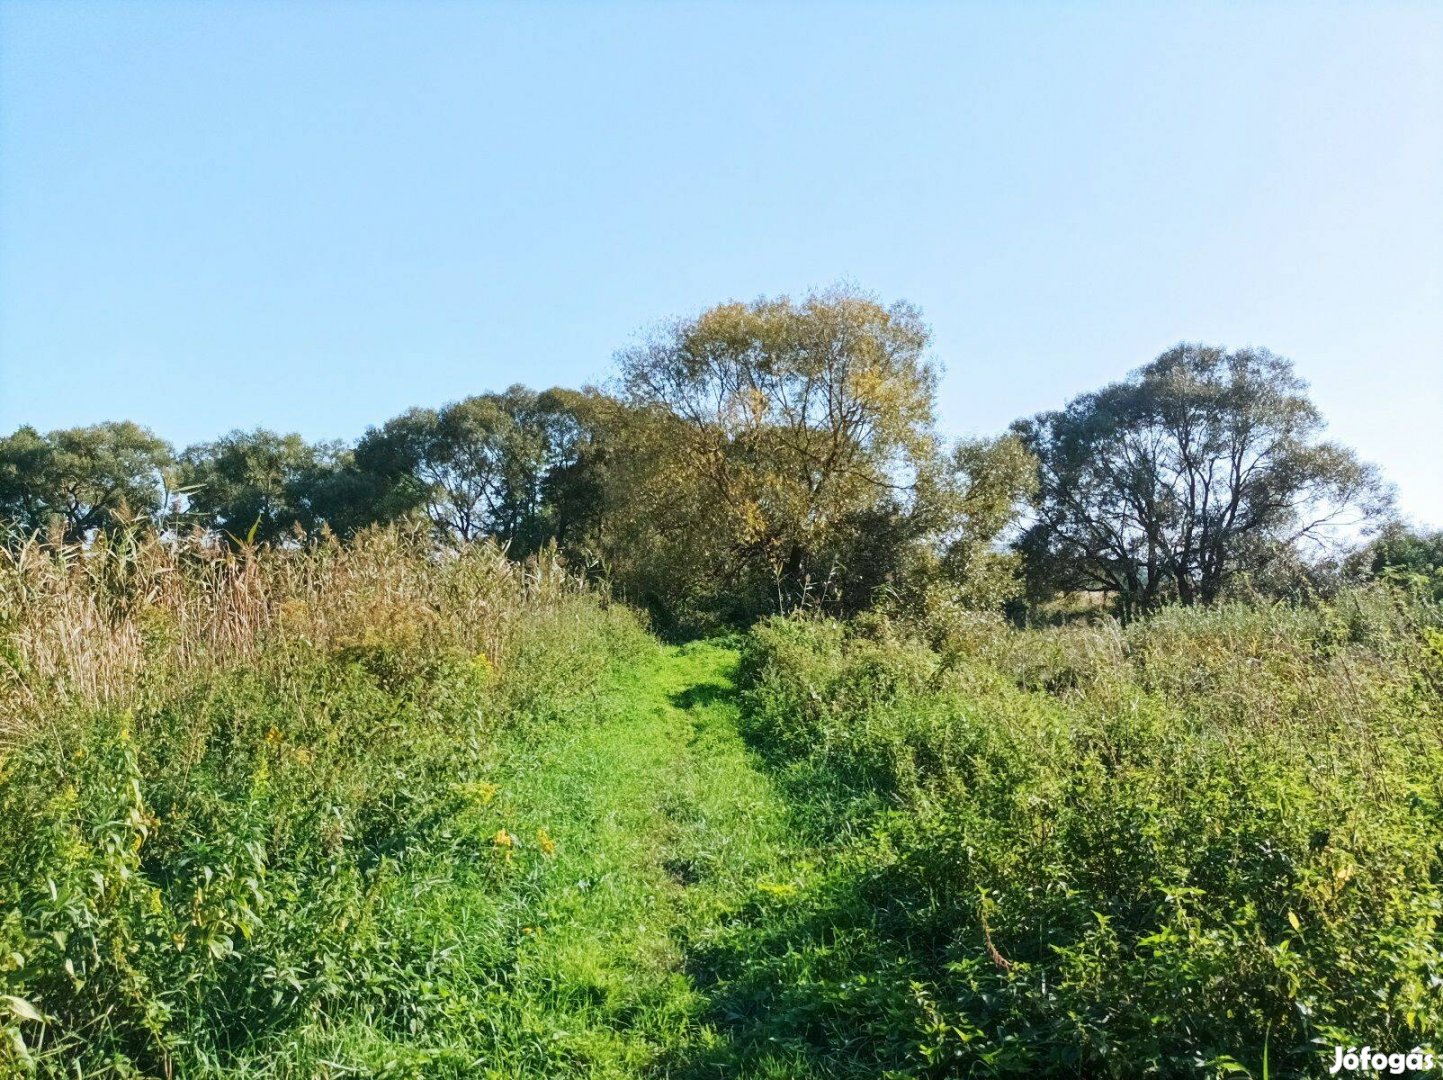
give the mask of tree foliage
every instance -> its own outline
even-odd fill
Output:
[[[1041,469],[1034,521],[1020,545],[1037,591],[1100,590],[1117,595],[1125,611],[1148,610],[1171,598],[1186,604],[1212,601],[1239,576],[1264,570],[1273,560],[1377,519],[1388,507],[1388,494],[1374,470],[1341,445],[1321,440],[1322,419],[1289,361],[1262,349],[1226,350],[1183,343],[1122,381],[1074,399],[1065,409],[1018,422],[1013,429],[1039,460]]]
[[[1443,531],[1426,531],[1411,529],[1399,523],[1390,523],[1370,545],[1359,553],[1355,562],[1360,562],[1368,576],[1388,580],[1443,601]]]
[[[259,429],[251,432],[235,431],[213,442],[189,447],[180,456],[178,477],[186,492],[188,518],[203,526],[221,532],[236,541],[275,542],[295,533],[296,528],[312,532],[326,520],[328,488],[345,453],[337,444],[310,444],[297,434],[283,435]]]
[[[933,404],[936,370],[926,355],[930,335],[914,308],[901,304],[884,307],[868,296],[835,289],[794,302],[787,297],[721,305],[695,318],[672,323],[620,358],[625,401],[657,419],[650,437],[663,437],[669,452],[657,478],[670,525],[684,532],[703,531],[701,576],[750,597],[770,593],[784,609],[828,596],[856,552],[863,522],[910,509],[918,476],[934,455]],[[702,521],[686,521],[690,513],[701,513]]]
[[[110,422],[56,431],[42,434],[27,425],[0,440],[0,518],[25,534],[47,534],[57,528],[65,541],[76,542],[112,527],[119,519],[156,514],[164,505],[165,471],[172,462],[172,449],[153,433],[131,422]]]
[[[1017,520],[1020,508],[1037,490],[1037,461],[1020,439],[1011,434],[997,439],[964,439],[942,460],[944,467],[924,473],[915,521],[916,537],[898,553],[906,562],[891,573],[901,610],[928,620],[953,617],[958,610],[997,610],[1021,593],[1020,556],[1001,547],[1002,536]]]
[[[539,393],[518,385],[503,392],[474,396],[438,409],[415,408],[366,433],[356,448],[354,466],[359,475],[370,479],[374,518],[385,521],[412,512],[423,512],[441,536],[464,542],[492,535],[521,553],[537,550],[549,532],[542,490],[551,471],[567,464],[577,429],[558,392]]]
[[[326,529],[348,539],[369,526],[415,518],[448,546],[492,537],[519,559],[554,544],[569,562],[651,612],[659,629],[680,633],[748,623],[769,612],[805,609],[848,615],[876,606],[941,622],[966,610],[1015,604],[1024,580],[1034,603],[1068,593],[1103,593],[1130,615],[1168,602],[1211,603],[1238,581],[1269,594],[1315,593],[1347,563],[1320,558],[1319,544],[1358,536],[1386,515],[1389,494],[1373,469],[1322,436],[1322,420],[1290,362],[1267,351],[1182,344],[1121,381],[1015,425],[1009,435],[945,445],[934,424],[937,367],[929,354],[930,332],[914,307],[837,287],[801,296],[728,303],[667,323],[618,356],[619,379],[611,391],[513,387],[431,408],[413,408],[369,430],[351,447],[257,429],[188,448],[173,466],[169,446],[135,424],[119,423],[41,434],[27,427],[0,441],[0,518],[18,534],[57,529],[60,538],[83,542],[119,518],[153,515],[164,529],[189,520],[233,541],[281,542]],[[1393,567],[1424,557],[1395,536],[1373,560]],[[166,482],[183,497],[165,503]],[[1029,506],[1025,531],[1013,528]]]

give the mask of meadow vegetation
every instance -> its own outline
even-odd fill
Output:
[[[0,438],[0,1073],[53,1078],[718,1077],[1305,1076],[1323,1073],[1334,1046],[1428,1047],[1443,1019],[1443,540],[1395,521],[1378,472],[1332,442],[1289,361],[1268,352],[1182,344],[1120,381],[988,437],[949,442],[938,433],[928,331],[913,307],[836,291],[726,305],[666,325],[620,357],[611,389],[508,390],[401,413],[347,444],[241,431],[179,451],[129,422]]]
[[[191,1075],[256,1069],[288,1039],[319,1039],[335,1016],[355,1026],[409,1031],[446,1012],[460,958],[438,942],[437,906],[537,857],[537,836],[511,841],[492,805],[502,786],[494,774],[506,746],[570,715],[581,722],[610,665],[646,647],[634,617],[587,594],[554,562],[513,563],[490,544],[440,556],[415,537],[392,531],[301,549],[242,553],[121,533],[87,549],[22,547],[3,562],[3,693],[7,726],[0,758],[0,1021],[5,1033],[0,1062],[53,1075]],[[278,1075],[315,1075],[313,1064]]]
[[[748,635],[742,661],[747,731],[768,752],[819,845],[836,845],[829,873],[751,946],[734,971],[739,984],[768,995],[765,1026],[852,1032],[850,1041],[832,1041],[832,1075],[1260,1075],[1266,1053],[1274,1075],[1319,1075],[1329,1046],[1426,1046],[1443,1027],[1443,893],[1438,874],[1443,821],[1443,612],[1436,603],[1383,588],[1349,592],[1320,607],[1225,605],[1211,609],[1172,609],[1127,626],[1111,621],[1029,631],[973,625],[938,649],[913,627],[778,619]]]

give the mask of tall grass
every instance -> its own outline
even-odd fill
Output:
[[[25,546],[0,562],[0,1073],[24,1071],[60,1076],[318,1075],[327,1030],[361,1020],[380,1029],[420,1030],[428,1013],[447,1006],[434,991],[451,957],[416,913],[425,891],[479,887],[500,867],[487,805],[504,732],[522,723],[542,723],[583,706],[606,667],[644,640],[632,618],[580,588],[553,559],[514,564],[489,544],[439,556],[421,536],[393,530],[367,533],[355,542],[234,553],[193,538],[170,543],[136,533],[79,549]]]
[[[124,533],[82,549],[33,544],[0,557],[0,1076],[103,1077],[517,1076],[538,1062],[572,1075],[634,1075],[664,1041],[684,1075],[718,1075],[740,1062],[798,1062],[832,1076],[1226,1075],[1322,1073],[1327,1045],[1424,1046],[1443,1028],[1443,618],[1438,603],[1379,586],[1314,606],[1231,606],[1020,632],[989,618],[953,613],[923,623],[774,619],[746,636],[740,669],[746,731],[789,797],[794,820],[712,829],[724,806],[784,808],[738,746],[725,772],[696,748],[725,745],[731,706],[715,710],[710,742],[679,713],[704,699],[659,667],[633,617],[573,580],[548,556],[517,565],[485,543],[439,554],[422,535],[387,529],[339,543],[244,551]],[[734,870],[795,862],[793,879],[758,881],[746,903],[707,893],[688,866],[714,863],[746,833],[755,846]],[[664,933],[636,957],[622,956],[666,907],[649,889],[691,890],[705,915],[685,938],[686,966]],[[632,970],[651,971],[647,988],[592,1002],[585,987],[619,987]],[[693,861],[676,863],[661,847],[694,817]],[[632,701],[591,702],[644,676],[657,682]],[[609,712],[630,717],[617,734],[573,728]],[[586,910],[584,933],[567,939],[563,913]],[[526,815],[499,785],[530,792]],[[655,790],[683,775],[692,792]],[[561,806],[583,789],[598,805]],[[612,1038],[627,1023],[646,1035]]]
[[[368,533],[346,548],[332,541],[299,548],[237,552],[199,536],[165,543],[144,530],[100,539],[92,547],[52,547],[34,542],[0,553],[0,709],[7,737],[19,736],[72,707],[108,705],[174,686],[204,673],[247,664],[279,644],[326,650],[350,644],[363,647],[368,636],[426,638],[434,647],[458,649],[499,664],[520,627],[576,598],[579,590],[557,559],[544,556],[524,564],[511,563],[495,545],[479,544],[440,556],[417,534],[393,530]]]
[[[907,1069],[933,1074],[1256,1075],[1266,1047],[1274,1073],[1321,1074],[1331,1044],[1412,1048],[1443,1031],[1443,621],[1438,606],[1377,588],[1348,594],[1327,605],[1172,610],[1125,628],[1109,622],[1022,633],[971,624],[930,648],[890,623],[858,627],[787,620],[761,626],[748,641],[743,667],[752,735],[790,774],[822,841],[837,845],[832,883],[760,956],[809,957],[808,1025],[856,1031],[849,1059],[857,1076]]]

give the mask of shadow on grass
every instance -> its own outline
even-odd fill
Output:
[[[704,1001],[694,1018],[705,1034],[674,1050],[655,1073],[676,1080],[774,1080],[815,1077],[848,1080],[912,1073],[919,1064],[917,1049],[924,1018],[913,987],[940,958],[913,928],[907,911],[889,898],[887,885],[864,860],[850,861],[799,888],[785,883],[761,884],[713,926],[707,936],[684,944],[684,971]],[[877,798],[836,775],[790,761],[739,716],[742,737],[760,767],[778,787],[788,808],[787,830],[799,852],[839,851],[859,821],[878,809]],[[672,706],[688,711],[738,703],[738,689],[726,678],[695,683],[669,696]],[[668,863],[667,872],[682,885],[696,882],[691,864]]]
[[[670,696],[669,700],[673,706],[686,710],[709,707],[720,702],[730,702],[736,699],[736,690],[725,682],[715,681],[695,684]]]
[[[690,951],[687,976],[708,1001],[697,1019],[711,1032],[669,1060],[662,1074],[679,1080],[825,1077],[848,1080],[909,1073],[921,1063],[916,1052],[925,1017],[913,987],[928,976],[914,946],[878,922],[889,917],[861,879],[845,876],[831,878],[806,896],[754,894],[723,935]]]
[[[796,851],[835,859],[824,873],[794,885],[788,863],[780,864],[778,882],[761,882],[702,939],[685,943],[685,974],[704,1001],[695,1019],[706,1034],[677,1049],[656,1072],[675,1080],[770,1080],[810,1077],[858,1080],[886,1075],[913,1075],[921,1064],[919,1049],[927,1019],[914,987],[937,979],[947,944],[930,936],[898,896],[887,872],[869,859],[843,854],[855,839],[857,825],[881,808],[874,791],[863,791],[832,772],[788,760],[741,719],[741,734],[757,763],[779,789],[787,808],[786,831]],[[672,704],[684,710],[737,701],[738,690],[727,682],[701,682],[671,696]]]

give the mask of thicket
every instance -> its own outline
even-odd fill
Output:
[[[0,1075],[190,1076],[274,1073],[283,1042],[289,1075],[321,1075],[327,1068],[294,1048],[325,1046],[339,1027],[422,1033],[469,1004],[456,987],[485,977],[489,959],[437,947],[434,903],[462,888],[480,888],[511,864],[512,842],[497,845],[490,776],[506,739],[583,710],[605,669],[645,641],[633,616],[584,589],[553,559],[515,563],[489,542],[439,554],[426,536],[391,530],[293,549],[242,550],[123,531],[82,547],[26,545],[0,557],[0,908]]]
[[[803,1032],[834,1071],[863,1077],[913,1069],[1111,1075],[1258,1070],[1262,1058],[1303,1069],[1321,1044],[1410,1046],[1441,1029],[1443,544],[1395,525],[1342,561],[1316,555],[1387,521],[1390,495],[1375,470],[1332,442],[1289,361],[1267,352],[1180,344],[1127,378],[991,438],[947,444],[937,431],[929,332],[914,308],[842,290],[724,305],[663,326],[620,356],[613,392],[511,389],[402,413],[343,446],[262,431],[234,433],[180,452],[131,422],[0,437],[0,1066],[58,1075],[264,1074],[272,1047],[320,1046],[337,1023],[425,1033],[442,1017],[484,1023],[474,999],[447,989],[490,968],[437,947],[429,905],[449,888],[481,888],[516,851],[487,808],[500,745],[581,717],[608,666],[644,642],[637,619],[590,586],[601,583],[675,637],[763,622],[747,636],[742,671],[753,743],[790,779],[801,826],[832,859],[825,889],[778,890],[763,913],[760,945],[725,975],[781,1038]],[[1014,630],[1017,624],[1084,616],[1052,629]]]
[[[1372,586],[1315,607],[1271,605],[1168,610],[1126,626],[1111,620],[1021,633],[977,617],[943,632],[872,619],[853,623],[777,617],[748,636],[741,666],[750,735],[783,771],[803,808],[798,824],[834,850],[828,886],[785,908],[730,974],[779,1030],[811,1032],[837,1075],[1089,1075],[1263,1075],[1320,1075],[1330,1046],[1426,1047],[1443,1025],[1443,609],[1422,594]]]
[[[1334,583],[1324,557],[1388,520],[1391,492],[1376,470],[1325,437],[1323,420],[1290,362],[1265,350],[1181,344],[1119,381],[1012,426],[1002,437],[948,441],[937,428],[935,395],[940,373],[921,314],[905,302],[886,305],[855,289],[728,303],[664,324],[616,357],[618,378],[608,391],[511,388],[403,413],[370,428],[353,443],[309,443],[298,435],[239,430],[179,452],[132,422],[42,433],[26,426],[0,440],[0,522],[16,543],[34,535],[72,543],[144,521],[166,534],[202,529],[227,544],[294,544],[326,532],[345,537],[377,524],[420,521],[443,547],[492,538],[519,559],[553,547],[574,567],[648,612],[657,630],[678,638],[744,627],[766,614],[807,608],[843,617],[880,606],[1045,609],[1059,598],[1085,596],[1132,618],[1168,603],[1209,603],[1247,591],[1276,596],[1324,591]]]

